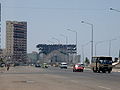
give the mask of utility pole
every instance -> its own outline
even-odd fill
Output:
[[[119,51],[119,59],[120,57],[120,49]]]
[[[0,50],[1,48],[1,2],[0,4]]]
[[[81,23],[83,23],[87,24],[91,26],[91,59],[90,63],[91,63],[93,55],[93,41],[94,43],[93,38],[93,25],[94,24],[83,21],[81,21]]]
[[[116,40],[117,39],[113,39],[109,40],[109,56],[111,56],[111,45],[112,41]]]

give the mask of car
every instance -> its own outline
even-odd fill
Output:
[[[44,68],[48,68],[48,64],[47,63],[43,63],[41,67]]]
[[[60,65],[60,68],[62,69],[64,69],[62,68],[67,69],[67,67],[68,67],[66,62],[62,62]]]
[[[35,67],[41,67],[40,64],[35,64]]]
[[[73,65],[73,72],[78,72],[76,71],[80,72],[83,72],[84,68],[84,65],[82,64],[77,64]]]

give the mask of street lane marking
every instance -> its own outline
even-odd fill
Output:
[[[102,86],[97,86],[100,88],[108,90],[111,90],[111,88],[109,88]]]

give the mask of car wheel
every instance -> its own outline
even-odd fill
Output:
[[[108,73],[111,73],[111,70],[109,70]]]
[[[73,69],[73,72],[75,72],[77,71]]]
[[[106,73],[106,71],[104,70],[101,72]]]
[[[97,73],[96,72],[98,71],[93,68],[93,72]]]

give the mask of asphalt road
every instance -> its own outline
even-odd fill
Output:
[[[66,70],[66,69],[55,68],[51,67],[53,68],[46,69],[46,72],[49,72],[49,74],[59,75],[65,77],[69,80],[71,80],[75,81],[79,83],[82,83],[85,87],[89,87],[89,89],[96,90],[120,90],[120,73],[118,72],[113,72],[109,74],[110,73],[94,73],[90,70],[84,70],[84,72],[72,72],[72,69],[70,69]]]
[[[16,67],[14,68],[10,68],[10,71],[4,72],[5,73],[0,73],[0,90],[120,90],[120,73],[118,72],[113,72],[109,74],[110,73],[94,73],[90,70],[86,70],[83,72],[72,72],[72,69],[61,69],[57,67],[50,67],[46,69],[37,68],[33,67]]]

